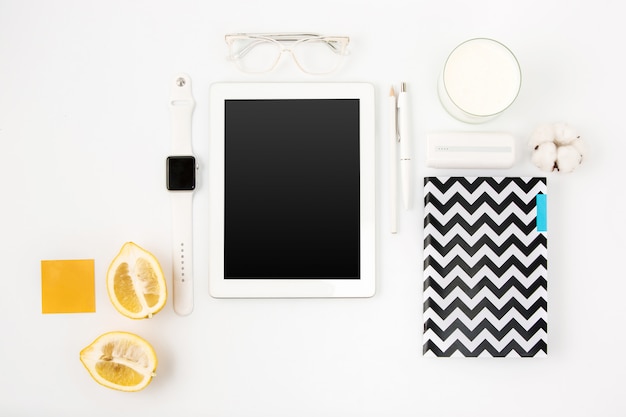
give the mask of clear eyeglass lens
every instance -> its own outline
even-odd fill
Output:
[[[292,51],[293,57],[304,71],[313,74],[323,74],[332,72],[338,67],[343,57],[343,45],[336,41],[320,39],[311,39],[297,44]]]
[[[274,42],[262,39],[237,39],[232,42],[231,47],[231,58],[233,58],[241,70],[250,73],[257,73],[270,71],[274,66],[280,57],[281,53],[280,47]]]

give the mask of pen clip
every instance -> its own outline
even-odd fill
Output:
[[[399,108],[396,104],[395,116],[396,120],[395,120],[396,140],[397,144],[401,142],[401,138],[399,126]]]
[[[402,82],[400,86],[400,91],[396,99],[396,125],[395,123],[396,129],[396,134],[398,143],[402,141],[401,134],[400,124],[401,118],[401,114],[403,110],[401,110],[403,102],[400,97],[406,94],[406,82]]]
[[[399,127],[399,114],[398,97],[394,95],[395,103],[395,110],[394,114],[395,120],[394,127],[395,125],[395,131],[396,141],[398,144],[401,140],[400,132]]]

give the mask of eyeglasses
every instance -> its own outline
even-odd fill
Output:
[[[229,47],[229,60],[234,61],[240,70],[249,73],[262,73],[272,71],[279,62],[283,52],[289,52],[297,65],[303,72],[311,74],[321,75],[330,73],[337,69],[343,58],[347,53],[346,49],[350,38],[346,36],[323,36],[318,34],[296,33],[239,33],[226,35],[225,40]]]

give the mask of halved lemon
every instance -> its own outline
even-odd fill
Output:
[[[162,269],[158,261],[151,253],[132,242],[127,242],[122,247],[119,253],[110,264],[107,274],[107,288],[110,299],[114,306],[121,314],[134,319],[150,318],[164,307],[167,297],[166,283]]]
[[[116,331],[103,334],[80,352],[80,360],[89,372],[93,379],[102,385],[109,388],[129,392],[138,391],[146,387],[151,381],[154,376],[158,361],[154,349],[146,340],[132,333]]]

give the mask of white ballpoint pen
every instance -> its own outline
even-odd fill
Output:
[[[390,129],[390,198],[390,229],[392,234],[397,233],[397,186],[398,181],[397,166],[397,159],[398,155],[397,150],[398,135],[397,130],[397,103],[394,89],[392,86],[389,93]]]
[[[412,195],[411,194],[411,147],[409,131],[409,113],[406,87],[406,83],[402,82],[397,104],[399,112],[399,129],[400,151],[400,163],[403,201],[405,209],[409,209],[411,206]]]

